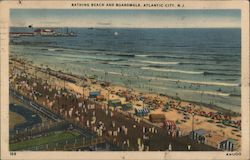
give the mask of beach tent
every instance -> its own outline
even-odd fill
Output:
[[[166,118],[164,114],[151,114],[149,115],[149,119],[152,123],[156,123],[165,122]]]
[[[93,92],[89,92],[89,98],[98,98],[96,97],[100,95],[100,92],[99,91],[95,91]]]
[[[210,112],[206,115],[211,118],[211,117],[215,115],[215,113],[214,112]]]
[[[198,141],[200,143],[205,143],[205,135],[208,133],[203,129],[199,129],[197,130],[191,131],[189,135],[189,138],[195,141]]]
[[[166,103],[163,107],[162,111],[168,111],[168,110],[170,107],[168,103]]]
[[[217,120],[222,120],[222,116],[219,114],[215,114],[210,118]]]
[[[97,96],[96,100],[99,101],[105,101],[106,100],[104,96],[102,95],[98,95],[100,96]]]
[[[168,120],[167,119],[164,123],[165,126],[167,130],[175,130],[176,129],[176,125],[174,121]]]
[[[232,122],[233,121],[227,120],[222,120],[222,124],[226,125],[227,126],[231,126]]]
[[[239,121],[233,121],[234,125],[238,128],[241,129],[241,120],[237,120]]]
[[[138,116],[144,116],[148,115],[149,112],[150,114],[150,110],[146,108],[136,108],[135,110],[135,114]]]
[[[206,116],[207,115],[205,111],[199,111],[199,113],[198,114],[202,116]]]
[[[122,106],[122,110],[126,111],[132,109],[132,107],[133,107],[131,103],[126,103],[128,104],[123,104]]]
[[[234,151],[235,145],[235,140],[230,138],[229,139],[221,141],[218,145],[218,149],[225,151]]]
[[[113,99],[115,100],[110,100],[108,101],[108,105],[114,107],[122,106],[121,100],[119,99]]]
[[[138,100],[143,101],[145,100],[145,97],[144,96],[140,96],[138,99]]]
[[[132,95],[126,95],[125,97],[127,102],[128,101],[129,101],[133,98]]]

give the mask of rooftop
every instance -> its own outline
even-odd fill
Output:
[[[163,114],[150,114],[150,117],[153,118],[165,118],[165,115]]]

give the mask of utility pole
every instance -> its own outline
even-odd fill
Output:
[[[194,139],[194,118],[195,114],[193,110],[192,115],[192,139]]]
[[[107,104],[109,109],[109,101],[110,91],[108,87],[108,103]]]
[[[65,90],[65,79],[63,79],[64,85],[64,92]]]

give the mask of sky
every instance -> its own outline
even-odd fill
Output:
[[[34,28],[35,27],[92,27],[115,28],[241,28],[241,15],[240,10],[181,10],[118,10],[84,9],[16,9],[12,9],[10,13],[10,26],[14,27],[25,27],[32,24]]]

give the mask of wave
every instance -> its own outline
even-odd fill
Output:
[[[176,65],[180,63],[178,62],[168,62],[154,61],[147,61],[141,60],[143,61],[138,61],[144,63],[155,64],[168,65]]]
[[[228,93],[217,92],[215,91],[204,91],[198,90],[200,91],[196,90],[182,90],[182,92],[189,92],[201,94],[204,94],[216,96],[221,96],[228,97],[232,95]],[[151,86],[153,85],[149,86],[149,87],[159,89],[164,89],[169,90],[170,88],[159,86]],[[149,85],[144,85],[147,86]]]
[[[229,54],[231,53],[227,54],[219,53],[215,52],[217,53],[206,52],[206,56],[207,55],[215,57],[219,57],[228,58],[233,57],[240,58],[240,54]],[[204,54],[198,53],[192,53],[188,55],[204,56]]]
[[[237,74],[233,73],[235,74],[231,73],[227,73],[223,72],[224,73],[212,72],[204,72],[204,75],[214,75],[227,76],[231,76],[229,77],[236,76],[241,76],[241,74]]]
[[[109,58],[99,57],[95,57],[87,56],[89,57],[85,57],[85,58],[97,60],[102,61],[121,61],[124,59],[116,58]]]
[[[69,54],[62,54],[64,55],[59,55],[63,57],[75,58],[80,59],[78,58],[83,59],[83,58],[86,59],[92,60],[103,61],[123,61],[123,59],[119,58],[111,58],[103,57],[93,56],[85,55],[81,55],[77,54],[79,55]]]
[[[220,69],[222,68],[211,69],[210,67],[209,72],[215,72],[219,71],[226,72],[230,71],[231,72],[240,72],[240,68],[238,69],[226,68]],[[197,69],[203,71],[204,70],[208,70],[206,69],[201,68]]]
[[[241,97],[241,95],[239,94],[230,94],[230,96],[235,97]]]
[[[142,57],[155,58],[183,58],[183,56],[177,56],[167,53],[164,53],[169,55],[154,55],[156,54],[152,55],[148,54],[149,55],[134,55],[137,57]]]
[[[227,97],[231,95],[228,93],[217,92],[209,91],[201,91],[187,90],[190,92],[201,94],[205,94],[217,96],[223,96]]]
[[[148,57],[150,55],[134,55],[137,57]]]
[[[150,80],[155,79],[153,80],[158,80],[169,81],[179,83],[179,82],[184,83],[186,83],[198,85],[203,85],[218,86],[222,86],[237,87],[239,86],[239,84],[231,83],[215,82],[208,82],[200,81],[184,80],[176,79],[162,78],[158,77],[160,78],[155,77],[155,78],[143,76],[138,76],[141,78]]]
[[[111,62],[109,62],[104,64],[107,64],[112,65],[125,66],[129,67],[131,65],[122,63]]]
[[[133,66],[137,67],[148,66],[144,64],[132,63],[122,63],[110,62],[106,63],[112,65],[124,66],[128,66],[126,67]]]
[[[215,82],[211,82],[197,81],[187,80],[173,79],[167,78],[155,77],[139,76],[139,78],[150,80],[158,80],[174,82],[179,83],[186,83],[194,85],[203,85],[214,86],[218,86],[235,87],[239,87],[239,84],[235,83],[231,83]],[[107,72],[108,74],[119,75],[125,76],[129,76],[128,74],[119,72],[115,72],[109,71],[111,72]],[[94,68],[92,68],[89,70],[105,73],[105,71],[103,70],[98,69]],[[223,94],[228,94],[226,93],[225,93],[217,92]],[[232,96],[239,96],[237,95],[229,95]]]
[[[94,54],[98,54],[98,52],[96,51],[88,50],[84,50],[76,48],[61,47],[55,46],[55,48],[46,48],[36,47],[32,47],[32,49],[46,51],[61,52],[65,52],[74,54],[78,54],[79,56],[79,53],[84,53],[91,54],[89,53]],[[51,47],[53,47],[52,45]]]
[[[121,73],[115,72],[109,71],[111,72],[107,72],[108,74],[119,75],[126,75]]]
[[[241,64],[229,63],[231,64],[218,64],[213,62],[216,62],[214,61],[209,61],[212,62],[214,63],[206,63],[208,62],[204,63],[198,62],[180,62],[179,65],[192,65],[193,67],[193,65],[197,66],[201,66],[214,65],[218,65],[222,67],[233,67],[233,66],[237,67]],[[200,69],[198,70],[202,70],[204,69]]]
[[[156,54],[135,55],[136,56],[140,57],[144,57],[161,58],[167,57],[180,58],[184,56],[179,56],[185,54],[185,56],[209,56],[207,55],[217,57],[223,57],[227,58],[228,56],[233,57],[240,57],[240,54],[232,54],[220,53],[214,52],[216,53],[210,52],[197,53],[185,51],[186,52],[161,52],[159,55],[159,52],[154,53]],[[164,54],[166,55],[161,55]]]
[[[111,71],[107,72],[104,70],[102,70],[94,68],[90,68],[90,70],[98,72],[106,73],[105,72],[109,74],[117,75],[128,76],[128,75],[124,73],[116,72]]]
[[[182,56],[172,56],[167,58],[171,58],[180,59],[192,60],[196,60],[200,61],[201,60],[210,61],[218,63],[231,62],[239,62],[240,60],[236,58],[232,59],[232,58],[227,59],[222,57],[218,58],[220,57],[210,57],[206,56],[206,58],[204,54],[204,56],[195,56],[187,55],[184,57],[185,56],[180,57]],[[189,56],[191,57],[188,57]]]
[[[53,51],[61,51],[65,52],[66,51],[74,54],[77,53],[92,54],[103,54],[103,52],[107,52],[106,50],[102,51],[103,50],[86,50],[79,48],[70,47],[62,46],[51,45],[49,46],[53,48],[49,48],[41,47],[32,46],[32,49],[40,50]]]
[[[177,55],[178,56],[174,55],[170,54],[171,55],[135,55],[136,57],[140,57],[157,58],[166,58],[177,59],[184,60],[182,59],[189,60],[199,60],[199,61],[201,60],[221,62],[231,62],[232,60],[232,58],[226,59],[222,57],[224,56],[217,57],[213,57],[205,55],[201,55],[201,54],[194,55],[188,54],[184,56],[182,55],[183,56]],[[237,62],[241,60],[234,58],[233,61],[237,61]],[[202,63],[196,63],[198,65]],[[185,64],[184,62],[183,64]]]
[[[137,57],[143,57],[156,58],[182,58],[179,56],[165,55],[134,55]]]
[[[165,72],[173,72],[177,73],[190,74],[204,74],[204,72],[189,71],[180,70],[172,69],[164,69],[160,68],[148,67],[141,67],[141,69],[148,70],[156,71]]]
[[[130,58],[131,57],[135,57],[135,55],[133,54],[123,54],[109,53],[104,54],[106,55],[110,55],[114,56],[125,57]]]
[[[106,71],[94,68],[90,68],[90,70],[100,72],[104,72]]]
[[[203,63],[197,62],[199,63],[191,62],[181,62],[178,64],[183,65],[210,65],[212,64]]]
[[[56,51],[56,49],[54,48],[48,48],[48,51]]]
[[[242,76],[240,75],[242,74],[232,73],[227,73],[225,72],[221,73],[217,72],[203,71],[205,72],[201,71],[186,71],[182,70],[170,69],[160,68],[156,66],[151,66],[149,67],[141,67],[141,69],[148,70],[156,71],[165,72],[173,72],[177,73],[190,74],[196,74],[211,75],[227,76],[233,77],[231,76],[236,77]],[[174,63],[169,62],[171,64],[178,64],[178,62],[172,62]],[[167,65],[169,63],[167,62],[166,62]]]
[[[239,79],[235,78],[227,78],[225,79],[221,78],[217,78],[214,80],[223,81],[237,81]]]
[[[46,49],[49,51],[64,51],[64,49],[51,48]]]

